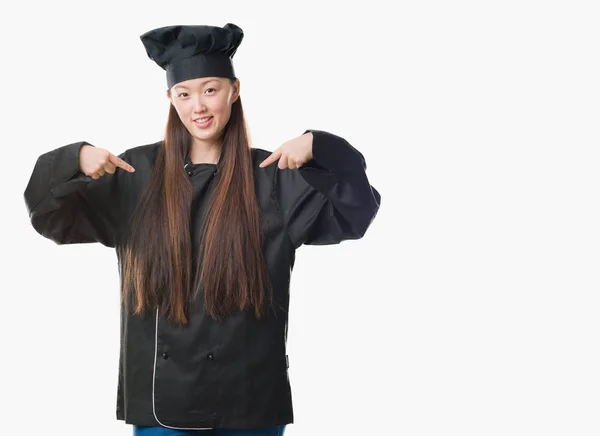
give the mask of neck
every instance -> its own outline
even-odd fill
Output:
[[[221,145],[220,141],[212,142],[207,142],[194,139],[190,151],[190,159],[193,164],[204,163],[208,163],[217,164],[219,160],[221,151]]]

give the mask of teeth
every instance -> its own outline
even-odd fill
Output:
[[[207,117],[200,119],[197,120],[195,121],[201,124],[205,122],[211,118],[212,117]]]

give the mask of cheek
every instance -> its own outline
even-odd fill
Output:
[[[176,105],[175,108],[180,118],[180,119],[184,124],[185,125],[189,124],[189,120],[191,115],[190,110],[184,105]]]
[[[177,114],[181,116],[182,114],[181,105],[172,103],[172,105],[177,113]]]
[[[180,104],[177,108],[178,113],[183,116],[188,115],[190,112],[190,105]]]
[[[225,102],[221,102],[213,109],[214,113],[218,115],[221,119],[226,118],[228,118],[230,114],[230,107],[227,103],[226,100]]]

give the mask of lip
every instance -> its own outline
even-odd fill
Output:
[[[212,122],[214,118],[214,116],[211,116],[210,119],[203,123],[202,124],[197,121],[198,120],[205,117],[202,117],[198,118],[193,121],[196,126],[200,128],[205,128],[209,127]]]

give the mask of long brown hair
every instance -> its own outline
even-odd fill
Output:
[[[161,307],[168,320],[180,326],[187,325],[191,300],[204,288],[204,309],[212,318],[219,319],[238,310],[253,309],[256,317],[261,318],[267,297],[272,306],[272,287],[261,249],[262,240],[259,208],[255,192],[250,145],[240,96],[232,105],[230,118],[222,134],[221,155],[214,188],[202,226],[200,247],[192,247],[191,225],[193,188],[184,168],[184,161],[190,150],[192,137],[180,119],[173,105],[170,106],[164,141],[160,145],[153,170],[131,220],[130,231],[121,249],[121,267],[123,286],[122,301],[125,305],[131,296],[135,314],[140,314],[151,308]],[[198,250],[195,274],[192,278],[192,249]]]

